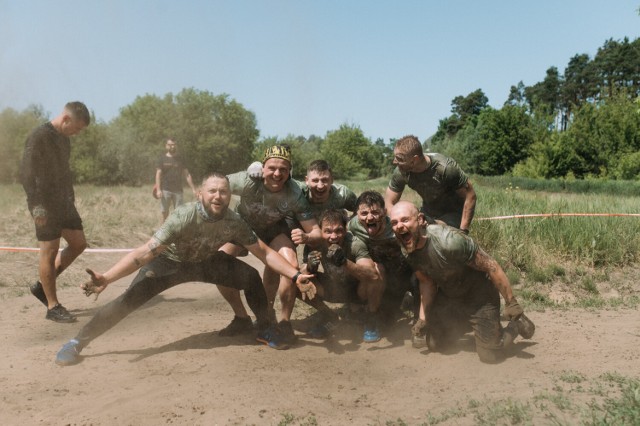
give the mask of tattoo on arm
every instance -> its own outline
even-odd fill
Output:
[[[478,250],[474,258],[469,264],[472,268],[481,271],[489,273],[494,273],[497,269],[497,262],[490,256],[479,247]]]
[[[141,261],[137,258],[135,258],[134,261],[134,263],[138,268],[142,266],[142,265]]]

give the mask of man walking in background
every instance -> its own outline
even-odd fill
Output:
[[[59,303],[56,290],[56,278],[83,252],[87,245],[80,216],[75,207],[75,198],[69,161],[70,157],[70,136],[74,136],[90,124],[90,112],[82,102],[68,102],[57,117],[33,130],[26,140],[21,171],[21,181],[27,196],[27,203],[35,224],[36,234],[39,245],[39,281],[30,287],[31,293],[47,307],[46,318],[58,322],[73,322],[77,318]],[[60,252],[60,238],[64,238],[68,245]]]
[[[181,157],[177,151],[177,143],[171,139],[167,139],[165,147],[166,153],[160,156],[156,165],[156,170],[154,192],[154,196],[161,200],[161,208],[163,223],[167,217],[172,203],[175,208],[183,203],[183,190],[182,179],[184,176],[195,197],[196,191],[192,178]]]

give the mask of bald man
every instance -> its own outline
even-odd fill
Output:
[[[390,211],[391,226],[419,282],[421,301],[419,319],[412,331],[416,337],[423,335],[430,350],[441,351],[454,342],[463,334],[472,329],[474,333],[477,353],[481,361],[491,363],[499,361],[503,356],[502,350],[508,347],[518,335],[526,339],[532,338],[536,327],[524,314],[513,293],[509,280],[500,265],[474,241],[459,229],[440,224],[427,225],[424,215],[411,203],[403,201],[397,203]],[[510,321],[504,329],[500,322],[500,295],[505,301],[504,315]]]

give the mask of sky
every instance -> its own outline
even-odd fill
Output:
[[[436,131],[440,120],[450,115],[452,98],[482,89],[492,107],[501,108],[513,84],[532,85],[544,79],[547,68],[555,65],[562,74],[571,56],[587,53],[592,59],[606,40],[640,37],[640,0],[474,0],[207,0],[197,1],[181,0],[0,0],[0,111],[10,107],[20,111],[31,105],[41,105],[50,116],[56,116],[67,101],[82,100],[100,121],[108,122],[139,96],[176,94],[186,87],[230,96],[256,115],[261,137],[323,136],[345,124],[358,126],[371,140],[397,138],[411,133],[425,140]]]

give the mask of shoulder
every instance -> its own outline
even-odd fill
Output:
[[[458,229],[446,225],[434,224],[427,226],[426,230],[430,242],[437,251],[448,257],[455,257],[462,261],[470,261],[477,251],[477,244],[473,240]]]

